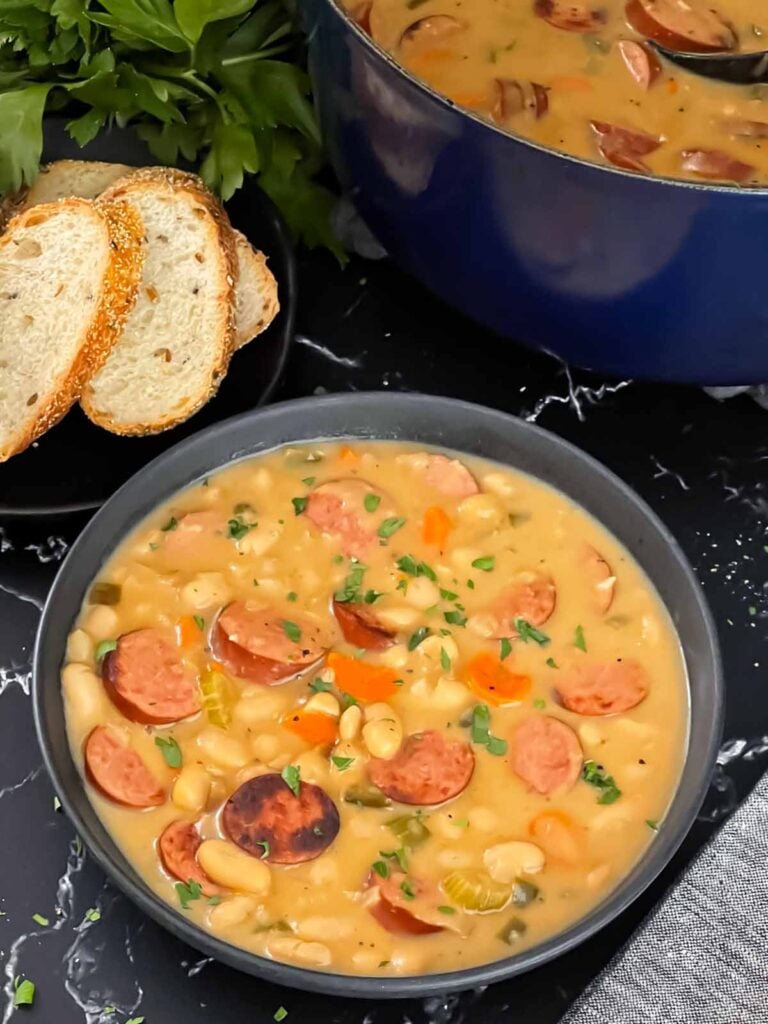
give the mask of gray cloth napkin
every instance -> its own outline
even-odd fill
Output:
[[[742,806],[722,827],[640,929],[568,1012],[560,1024],[768,1024],[768,776],[764,776]]]

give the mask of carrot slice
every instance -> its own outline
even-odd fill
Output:
[[[337,721],[333,716],[318,712],[310,712],[297,710],[282,721],[282,726],[313,746],[326,745],[334,742],[337,735]]]
[[[188,647],[192,647],[200,644],[203,634],[201,630],[198,626],[193,616],[184,616],[177,622],[177,634],[179,645],[184,648]]]
[[[354,464],[359,460],[359,456],[355,450],[348,445],[344,445],[340,448],[339,455],[340,460],[348,464]]]
[[[352,657],[348,657],[337,652],[331,652],[327,659],[327,664],[334,671],[336,688],[360,700],[371,702],[385,701],[397,692],[397,676],[394,670],[386,666],[373,665]]]
[[[592,82],[585,77],[572,75],[559,75],[553,77],[551,81],[552,88],[559,91],[582,92],[591,92],[593,88]]]
[[[434,544],[441,548],[445,546],[448,535],[453,528],[453,522],[440,506],[429,506],[425,512],[422,530],[422,538],[426,544]]]
[[[578,827],[566,813],[556,810],[542,812],[529,823],[529,832],[550,858],[568,864],[578,863],[582,859],[583,851],[582,837]]]
[[[530,676],[511,672],[493,655],[488,652],[481,652],[473,657],[467,664],[468,680],[471,687],[477,694],[492,703],[498,705],[524,699],[530,693],[532,682]]]

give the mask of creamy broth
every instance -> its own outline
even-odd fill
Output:
[[[659,59],[646,41],[651,37],[675,49],[768,49],[768,18],[763,5],[753,0],[718,0],[714,16],[706,0],[598,0],[594,3],[568,3],[562,0],[441,0],[350,0],[348,7],[378,43],[418,77],[454,101],[511,130],[543,144],[588,159],[604,160],[626,169],[668,176],[768,184],[768,85],[732,85],[701,77]],[[676,39],[669,34],[671,28],[685,34]],[[631,5],[641,8],[640,20]]]
[[[677,785],[687,740],[687,687],[678,638],[658,595],[629,553],[581,508],[537,479],[464,455],[459,462],[392,441],[284,449],[233,465],[178,495],[143,522],[102,569],[71,633],[63,684],[72,752],[81,768],[88,747],[89,796],[111,834],[152,889],[196,923],[238,946],[275,959],[341,972],[386,976],[453,970],[511,955],[564,929],[602,901],[651,844]],[[179,877],[165,871],[157,838],[175,821],[183,824],[163,855]]]

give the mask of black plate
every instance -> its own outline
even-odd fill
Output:
[[[91,424],[77,406],[57,425],[29,449],[0,466],[0,515],[57,514],[98,507],[138,469],[190,434],[221,420],[266,403],[280,381],[293,337],[297,286],[292,242],[287,227],[272,201],[255,185],[247,184],[226,204],[232,223],[269,257],[269,265],[278,282],[281,312],[267,331],[237,353],[216,397],[192,418],[168,432],[145,438],[127,438],[109,433]],[[62,120],[52,119],[46,123],[45,161],[63,158],[102,160],[139,165],[158,163],[129,131],[113,130],[81,150],[65,133]]]
[[[486,985],[540,966],[578,945],[621,913],[648,886],[672,857],[693,821],[707,789],[722,732],[722,677],[716,632],[701,589],[676,541],[656,516],[628,486],[585,453],[540,428],[500,412],[463,402],[426,395],[378,392],[333,395],[283,403],[220,424],[188,440],[139,473],[95,515],[74,544],[53,585],[39,626],[33,664],[33,696],[37,731],[47,768],[66,812],[97,864],[147,913],[181,939],[217,960],[267,980],[316,992],[365,998],[423,997]],[[324,438],[392,438],[464,451],[503,463],[546,481],[590,512],[632,552],[659,592],[675,623],[685,658],[689,682],[690,714],[688,752],[677,792],[653,842],[632,870],[600,904],[560,933],[513,957],[451,973],[393,978],[350,976],[304,969],[266,959],[229,944],[199,928],[151,890],[123,855],[91,804],[70,751],[59,676],[68,634],[87,588],[118,543],[158,505],[183,488],[236,460],[286,444],[308,442]]]

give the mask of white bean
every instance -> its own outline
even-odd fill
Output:
[[[482,479],[482,485],[484,490],[489,491],[502,497],[511,497],[516,493],[517,487],[511,478],[506,474],[502,472],[492,472],[485,475]]]
[[[453,638],[449,636],[443,637],[435,635],[427,637],[417,648],[419,655],[423,657],[439,663],[443,650],[452,663],[458,660],[459,653],[457,645]]]
[[[489,808],[478,806],[469,811],[468,815],[468,819],[472,827],[484,832],[494,832],[499,826],[499,819],[497,814]]]
[[[245,554],[252,556],[259,556],[265,554],[279,539],[283,528],[276,523],[269,523],[263,520],[258,527],[250,530],[238,543],[239,550]]]
[[[592,747],[600,745],[604,742],[603,734],[599,728],[592,723],[584,723],[578,728],[579,736],[583,744],[588,747]]]
[[[273,760],[278,754],[280,750],[280,742],[276,736],[266,733],[256,736],[252,743],[252,750],[256,758],[263,763],[267,764]]]
[[[318,942],[305,942],[293,937],[281,936],[270,940],[267,947],[269,953],[281,959],[291,959],[303,964],[314,966],[329,966],[331,962],[331,953],[327,946]]]
[[[113,639],[117,633],[119,619],[117,613],[112,607],[105,605],[97,605],[92,608],[86,616],[84,625],[87,632],[96,643],[109,639]]]
[[[310,750],[301,754],[293,760],[295,764],[300,770],[301,778],[305,781],[322,785],[326,783],[329,773],[329,762],[315,750]]]
[[[216,572],[206,572],[198,574],[182,588],[181,599],[187,607],[197,610],[201,610],[225,604],[231,596],[231,591],[222,573]]]
[[[466,685],[460,681],[448,676],[440,676],[430,696],[430,705],[445,710],[452,710],[461,708],[472,700],[472,695]]]
[[[309,880],[313,886],[318,886],[329,885],[335,882],[338,878],[338,865],[331,855],[326,855],[312,862],[309,872]]]
[[[355,739],[359,732],[362,722],[362,712],[359,705],[350,705],[342,714],[339,723],[339,735],[342,740],[349,741]]]
[[[436,604],[440,599],[439,589],[436,584],[426,577],[417,577],[409,580],[405,598],[408,604],[412,605],[416,608],[423,610]]]
[[[242,741],[215,728],[208,728],[200,732],[197,737],[197,744],[204,756],[224,768],[241,768],[251,759],[249,751]]]
[[[209,924],[216,929],[225,929],[238,926],[246,921],[257,909],[258,904],[251,896],[239,894],[228,898],[212,908],[209,913]]]
[[[540,872],[545,866],[545,857],[543,851],[533,843],[521,841],[510,841],[489,847],[484,851],[483,862],[489,874],[493,880],[503,883],[511,883],[518,876],[522,874],[534,874]]]
[[[66,653],[68,662],[75,662],[92,663],[94,659],[94,644],[89,635],[82,629],[76,629],[68,636]]]
[[[439,812],[429,816],[429,830],[445,839],[454,840],[460,840],[466,833],[466,829],[456,824],[454,820],[445,812]]]
[[[261,690],[251,693],[244,693],[234,706],[232,714],[235,721],[245,726],[250,727],[269,720],[273,720],[287,710],[290,700],[290,696],[278,692],[277,688],[261,687]]]
[[[377,617],[384,626],[388,626],[395,629],[404,629],[413,626],[420,618],[419,612],[416,608],[403,606],[395,606],[378,610]]]
[[[62,684],[69,714],[73,717],[79,728],[84,728],[98,723],[104,718],[106,699],[101,681],[89,666],[79,663],[70,663],[62,670]]]
[[[472,562],[481,557],[482,552],[476,548],[461,547],[463,548],[455,548],[450,555],[450,559],[452,564],[463,573],[468,573],[472,571]]]
[[[203,842],[198,849],[197,858],[203,870],[214,882],[227,888],[244,891],[262,897],[268,893],[271,885],[271,875],[269,867],[261,860],[247,854],[232,844],[220,839],[210,839]]]
[[[476,613],[468,617],[467,624],[467,629],[474,634],[483,638],[489,638],[498,629],[498,621],[495,616],[489,613]]]
[[[409,654],[405,644],[395,644],[383,651],[380,656],[381,663],[393,668],[400,668],[405,667],[408,662]]]
[[[340,716],[340,706],[338,701],[334,695],[328,692],[319,692],[312,695],[307,702],[305,706],[305,711],[320,713],[336,718]]]
[[[457,511],[460,519],[467,524],[477,524],[487,528],[492,528],[502,523],[506,517],[506,512],[498,497],[492,494],[486,494],[480,493],[466,498],[459,504]]]
[[[211,779],[204,767],[200,763],[193,762],[185,764],[173,785],[172,794],[172,801],[180,808],[195,814],[202,811],[207,803],[211,787]]]
[[[353,966],[362,973],[372,975],[376,973],[379,966],[383,959],[381,951],[366,949],[360,949],[355,952],[351,958]]]
[[[354,932],[356,923],[350,918],[346,918],[316,915],[305,918],[297,923],[297,934],[303,939],[316,941],[320,940],[331,941],[349,938]]]
[[[403,738],[403,732],[400,721],[393,717],[388,718],[378,718],[365,724],[362,730],[362,738],[370,754],[377,758],[391,758],[400,748]]]

